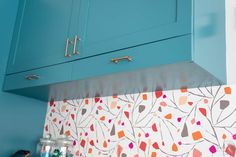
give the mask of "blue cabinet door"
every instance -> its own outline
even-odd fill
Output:
[[[72,62],[73,69],[72,72],[72,80],[85,80],[89,78],[95,78],[101,76],[108,75],[112,75],[118,73],[130,72],[135,70],[139,70],[147,68],[156,67],[184,62],[192,62],[191,45],[191,35],[187,35],[181,37],[169,39],[170,40],[165,40],[131,48],[118,51],[102,55],[87,58]]]
[[[81,39],[77,45],[77,48],[80,53],[77,57],[86,57],[108,52],[126,48],[173,37],[191,33],[191,9],[192,4],[191,0],[82,0],[82,8],[78,7],[77,11],[80,16],[76,17],[83,22],[78,23],[75,29],[75,35],[78,35]]]
[[[65,62],[71,59],[65,56],[65,51],[66,41],[70,34],[70,27],[73,2],[73,0],[24,0],[20,1],[17,19],[13,38],[7,73],[13,73],[35,69],[64,62]],[[71,49],[72,45],[68,44]],[[69,48],[67,52],[71,51]]]

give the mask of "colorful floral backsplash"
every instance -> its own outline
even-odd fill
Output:
[[[74,100],[66,100],[59,102],[50,101],[46,118],[44,134],[51,133],[54,138],[66,133],[74,142],[74,150],[75,156],[92,157],[96,157],[100,156],[105,157],[178,157],[226,157],[235,156],[236,148],[236,86],[217,86],[215,87],[210,87],[191,89],[181,88],[183,89],[172,91],[158,91],[151,93],[141,93],[125,95],[116,95],[109,97],[103,97],[89,98]]]

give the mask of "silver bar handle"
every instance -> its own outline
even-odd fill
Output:
[[[133,59],[129,56],[123,56],[125,57],[115,58],[111,59],[111,62],[116,64],[123,60],[127,60],[129,62],[133,61],[131,60]]]
[[[75,35],[74,42],[73,55],[75,55],[79,54],[79,51],[77,49],[77,45],[78,41],[82,40],[77,36],[79,35]]]
[[[38,75],[28,75],[24,78],[27,80],[31,81],[32,80],[36,80],[40,78]]]
[[[66,57],[71,57],[70,53],[69,55],[68,53],[68,49],[70,44],[72,43],[68,37],[66,40],[65,54],[63,55]]]

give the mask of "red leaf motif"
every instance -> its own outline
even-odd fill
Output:
[[[90,142],[91,147],[92,146],[94,146],[94,141],[92,139]]]
[[[45,128],[46,132],[48,132],[48,126],[47,124]]]
[[[193,104],[193,102],[188,102],[188,105],[192,106]]]
[[[98,110],[102,110],[103,108],[100,106],[97,107]]]
[[[67,99],[64,99],[63,102],[66,103],[67,103]]]
[[[234,157],[236,153],[236,149],[235,146],[234,146],[230,144],[231,145],[228,145],[225,151],[226,153],[232,157]]]
[[[71,117],[74,121],[75,115],[74,114],[71,114]]]
[[[78,151],[80,150],[76,151],[76,156],[80,156],[80,151]]]
[[[99,102],[100,100],[100,98],[99,97],[95,97],[95,103]]]
[[[152,130],[155,132],[159,131],[158,130],[155,122],[152,126]]]
[[[159,146],[157,142],[154,142],[156,143],[152,143],[154,144],[152,145],[154,149],[159,149]]]
[[[199,110],[202,114],[203,115],[206,117],[207,115],[206,109],[204,108],[199,108]]]
[[[86,142],[85,140],[81,140],[80,144],[84,149]]]
[[[99,118],[101,119],[99,120],[103,121],[107,118],[104,116],[103,116]]]
[[[50,107],[52,107],[54,104],[54,99],[51,99],[49,105],[50,103]]]
[[[69,137],[71,134],[69,130],[65,132],[65,135]]]
[[[145,152],[146,150],[147,145],[146,142],[144,142],[142,141],[139,146],[140,149]]]
[[[200,150],[196,149],[194,149],[193,152],[193,157],[202,157],[202,152]]]
[[[90,130],[93,131],[94,131],[94,127],[93,123],[90,127]]]
[[[161,91],[155,91],[155,94],[156,98],[160,98],[162,96],[163,92]]]
[[[55,118],[54,117],[53,122],[56,122],[57,120],[57,118]]]
[[[129,113],[130,112],[126,111],[124,113],[127,118],[129,119]]]
[[[76,141],[74,140],[73,142],[73,146],[75,146],[76,145]]]
[[[117,157],[120,157],[121,155],[122,150],[123,152],[123,147],[120,145],[118,145],[117,148]]]

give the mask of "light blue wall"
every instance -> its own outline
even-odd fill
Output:
[[[226,52],[225,19],[225,0],[220,0],[216,1],[212,0],[194,0],[194,37],[193,35],[194,43],[194,61],[203,68],[208,70],[213,75],[224,83],[228,82],[227,81],[226,66]]]
[[[1,92],[0,90],[0,157],[8,157],[15,151],[19,149],[27,149],[35,152],[36,144],[38,138],[42,135],[47,104],[36,100],[35,100],[7,93]],[[3,82],[5,71],[10,45],[16,13],[17,12],[18,0],[0,0],[0,85],[1,87]]]

